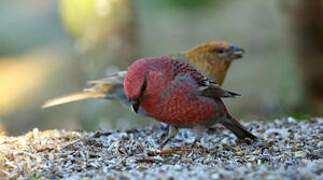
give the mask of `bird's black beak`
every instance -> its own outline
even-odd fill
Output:
[[[245,50],[236,45],[232,45],[231,48],[231,53],[230,55],[231,59],[237,59],[242,58],[244,53],[245,53]]]
[[[129,101],[131,105],[132,109],[135,113],[139,113],[138,112],[140,105],[140,100],[137,98],[130,98]]]

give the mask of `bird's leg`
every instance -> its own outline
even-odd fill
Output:
[[[199,145],[197,144],[200,140],[202,136],[205,131],[205,127],[201,126],[194,126],[193,129],[193,131],[195,135],[195,139],[192,145],[192,147],[197,146]]]
[[[168,134],[165,140],[161,143],[160,147],[162,150],[164,146],[168,143],[170,139],[174,138],[178,131],[178,128],[174,126],[170,125],[168,125]]]

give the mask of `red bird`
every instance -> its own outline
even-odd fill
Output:
[[[135,112],[140,108],[144,109],[151,116],[160,121],[170,125],[168,136],[164,144],[177,133],[177,128],[193,128],[197,134],[197,138],[200,138],[204,129],[211,127],[214,123],[220,123],[233,132],[238,138],[243,139],[245,138],[256,139],[256,137],[245,129],[241,124],[230,115],[221,98],[224,97],[233,97],[239,94],[237,94],[223,89],[214,82],[211,81],[205,76],[192,66],[181,61],[165,57],[153,57],[140,59],[136,61],[129,67],[124,80],[125,93],[131,104]]]

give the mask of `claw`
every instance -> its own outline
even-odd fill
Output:
[[[168,125],[168,134],[165,140],[161,143],[160,148],[161,149],[163,149],[165,145],[169,142],[170,139],[174,138],[178,131],[178,128],[174,126],[170,125]]]

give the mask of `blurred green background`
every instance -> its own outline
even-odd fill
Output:
[[[238,45],[247,51],[244,59],[233,62],[223,86],[243,95],[238,98],[224,100],[234,116],[245,121],[256,120],[269,120],[289,116],[293,116],[299,119],[322,115],[322,86],[323,72],[322,58],[323,32],[322,1],[318,0],[255,0],[233,1],[211,0],[156,0],[152,1],[138,0],[22,0],[1,0],[0,7],[0,129],[10,135],[16,135],[26,132],[35,127],[42,129],[62,128],[71,130],[80,129],[88,130],[135,127],[157,122],[136,115],[118,102],[102,100],[92,100],[69,104],[47,109],[40,109],[41,105],[48,99],[77,91],[87,86],[86,81],[101,78],[105,75],[127,67],[133,61],[141,57],[160,56],[185,50],[209,41],[222,40]]]

